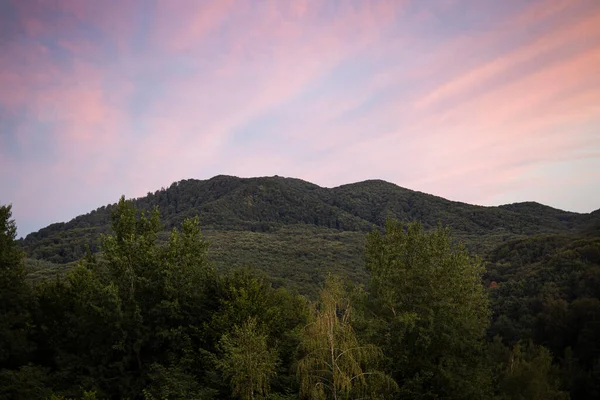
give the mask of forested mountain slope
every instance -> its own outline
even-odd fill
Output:
[[[372,180],[330,188],[325,188],[297,179],[277,177],[241,178],[220,175],[207,180],[184,180],[133,201],[138,208],[149,210],[158,205],[166,232],[188,217],[198,215],[204,234],[211,244],[211,258],[218,264],[232,268],[241,264],[259,267],[283,282],[319,281],[324,269],[340,272],[360,280],[364,274],[362,248],[365,233],[376,227],[382,227],[387,217],[408,221],[420,220],[427,230],[440,223],[451,228],[454,237],[466,243],[472,251],[484,254],[506,240],[540,234],[569,234],[594,228],[593,222],[599,215],[570,213],[535,203],[522,203],[496,207],[474,206],[411,190],[380,180]],[[83,256],[87,244],[94,251],[98,251],[100,234],[109,232],[110,212],[115,208],[113,203],[67,222],[54,224],[29,235],[20,242],[29,258],[62,264],[77,260]]]
[[[566,384],[573,399],[595,399],[600,397],[600,307],[600,234],[585,237],[558,235],[542,235],[509,241],[501,245],[487,256],[486,282],[490,286],[489,290],[493,315],[491,327],[488,332],[489,337],[499,335],[507,344],[530,340],[549,349],[557,362],[565,370]]]

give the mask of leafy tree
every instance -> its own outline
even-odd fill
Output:
[[[28,364],[18,368],[10,369],[0,369],[0,399],[22,400],[37,399],[46,399],[51,393],[49,386],[49,376],[48,369],[34,365]]]
[[[17,229],[15,221],[12,218],[12,205],[5,205],[0,207],[0,265],[4,271],[5,270],[20,271],[20,266],[22,266],[22,261],[23,253],[17,245],[15,241]]]
[[[100,397],[120,398],[124,397],[137,398],[145,389],[148,396],[185,398],[208,397],[210,390],[204,390],[202,379],[207,365],[200,349],[211,346],[205,340],[204,325],[211,320],[219,302],[214,297],[217,276],[205,259],[207,244],[201,237],[197,219],[190,219],[183,222],[180,230],[174,229],[166,243],[160,244],[157,239],[160,223],[157,209],[148,217],[122,198],[113,214],[113,234],[103,237],[104,255],[97,260],[89,256],[64,279],[42,283],[38,289],[39,309],[36,313],[36,341],[40,346],[37,357],[38,362],[55,370],[52,381],[57,394],[72,397],[82,396],[82,390],[95,390]]]
[[[270,393],[270,379],[276,375],[276,368],[278,361],[277,351],[268,347],[267,336],[261,330],[255,318],[250,318],[241,326],[235,326],[232,333],[223,335],[220,341],[219,346],[223,354],[217,363],[218,367],[226,380],[231,385],[233,395],[244,400],[265,398]]]
[[[266,335],[269,347],[278,349],[279,362],[277,366],[277,374],[271,380],[272,392],[270,396],[294,393],[297,388],[297,380],[295,374],[290,371],[290,366],[295,360],[296,352],[300,338],[300,330],[307,324],[309,310],[307,300],[302,296],[294,295],[284,288],[274,289],[270,283],[251,269],[240,269],[220,277],[218,294],[219,302],[219,310],[213,314],[213,318],[210,323],[210,331],[215,341],[219,341],[223,334],[231,335],[234,327],[246,324],[248,320],[255,320],[262,333]]]
[[[48,400],[97,400],[96,392],[92,391],[84,391],[82,396],[78,399],[65,397],[61,395],[52,394],[49,398]]]
[[[480,261],[471,257],[462,245],[455,245],[452,241],[448,230],[441,227],[430,233],[425,232],[419,223],[411,223],[406,226],[389,218],[383,235],[376,230],[368,235],[365,252],[367,268],[371,274],[369,286],[373,323],[376,328],[374,338],[379,340],[388,359],[388,364],[404,396],[417,399],[441,398],[452,399],[466,399],[487,398],[489,389],[489,374],[484,365],[484,336],[489,323],[488,301],[481,283],[483,268]]]
[[[145,375],[154,377],[152,388],[161,396],[164,391],[157,386],[158,382],[168,383],[169,392],[174,391],[172,382],[187,376],[189,390],[196,393],[200,371],[205,369],[198,349],[205,345],[202,325],[209,321],[217,303],[210,293],[215,284],[215,271],[206,261],[207,244],[201,237],[197,218],[184,220],[180,231],[174,229],[165,245],[160,246],[156,238],[161,228],[159,212],[156,208],[148,218],[143,212],[138,216],[139,212],[122,197],[113,214],[113,228],[114,234],[103,238],[104,255],[110,284],[116,286],[120,300],[120,306],[124,316],[122,327],[126,334],[116,346],[124,353],[121,362],[128,366],[125,370],[132,371],[135,381],[132,385],[133,393],[138,393],[148,382]],[[182,395],[188,397],[193,394],[189,392]]]
[[[143,390],[144,400],[192,399],[202,400],[215,398],[217,391],[213,389],[203,386],[192,371],[193,357],[183,357],[180,359],[174,360],[168,365],[164,365],[157,362],[151,365],[148,373],[150,381],[149,386]],[[189,350],[189,344],[184,343],[182,347]]]
[[[562,389],[569,390],[572,400],[596,399],[600,394],[600,381],[598,373],[600,364],[600,293],[598,284],[600,275],[600,240],[596,237],[574,237],[546,235],[506,243],[488,256],[489,266],[487,275],[499,281],[499,286],[490,290],[494,319],[488,336],[499,334],[505,343],[513,345],[521,341],[533,340],[536,345],[542,345],[551,351],[554,364],[563,366]]]
[[[497,400],[567,400],[571,397],[567,392],[560,390],[560,372],[558,367],[552,364],[552,356],[549,350],[542,346],[536,345],[530,341],[523,344],[519,342],[510,349],[502,344],[500,337],[495,337],[489,347],[493,363],[492,367],[495,373],[495,391]]]
[[[343,399],[363,397],[371,398],[391,392],[397,387],[394,381],[376,368],[377,363],[383,356],[380,349],[373,345],[360,343],[351,325],[351,308],[340,279],[329,277],[320,295],[320,303],[314,307],[312,319],[304,331],[301,346],[303,356],[298,365],[298,373],[301,383],[301,397],[313,399]]]
[[[36,287],[36,295],[39,303],[34,311],[34,320],[36,327],[33,338],[38,345],[35,358],[37,363],[50,368],[52,387],[57,395],[68,397],[78,397],[83,395],[83,391],[95,391],[102,397],[110,394],[112,383],[121,379],[123,372],[121,361],[122,352],[116,344],[121,342],[126,333],[121,329],[124,319],[116,287],[112,284],[104,285],[94,273],[83,265],[79,265],[64,278],[44,282]]]

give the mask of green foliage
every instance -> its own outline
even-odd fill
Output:
[[[560,369],[552,363],[552,356],[549,350],[541,346],[528,342],[524,345],[518,343],[511,348],[504,346],[499,337],[495,337],[493,342],[490,346],[490,352],[495,373],[495,383],[496,399],[501,400],[567,400],[571,397],[567,392],[560,390]]]
[[[378,361],[384,357],[380,349],[373,345],[360,343],[351,325],[351,307],[340,280],[330,277],[320,295],[320,302],[314,306],[311,320],[303,332],[301,346],[302,357],[298,365],[298,375],[301,381],[300,394],[302,398],[313,399],[333,399],[368,398],[378,398],[397,389],[396,383],[383,372],[376,369]]]
[[[291,375],[289,366],[294,362],[297,348],[299,343],[299,330],[307,323],[309,311],[306,299],[301,296],[294,295],[282,288],[275,289],[266,281],[258,276],[251,270],[242,269],[223,276],[220,280],[220,288],[219,295],[220,301],[219,310],[213,316],[210,326],[216,340],[221,339],[221,335],[232,335],[232,327],[243,326],[250,320],[254,321],[266,337],[269,348],[277,348],[280,361],[277,365],[277,376],[271,380],[273,392],[271,396],[279,392],[280,395],[296,388],[295,376]]]
[[[225,379],[230,385],[234,396],[245,400],[266,398],[270,391],[270,379],[275,376],[278,359],[277,350],[268,347],[267,335],[262,332],[255,318],[249,318],[242,326],[235,325],[231,334],[224,334],[219,342],[219,346],[222,352],[222,356],[217,363],[217,367],[221,370]]]
[[[28,335],[31,325],[30,313],[31,299],[30,289],[25,280],[25,271],[23,263],[23,252],[17,245],[15,241],[16,231],[15,221],[12,219],[11,206],[0,206],[0,370],[16,368],[24,364],[32,348],[28,339]],[[30,370],[26,370],[18,375],[20,381],[24,373]]]
[[[563,386],[569,388],[572,399],[593,399],[600,395],[600,379],[597,371],[600,364],[600,309],[600,239],[593,237],[584,238],[547,235],[512,241],[500,247],[488,256],[488,269],[486,281],[495,281],[499,286],[489,289],[494,319],[488,336],[500,335],[507,344],[514,344],[521,340],[533,340],[535,344],[542,345],[550,350],[555,362],[563,364],[564,373]]]
[[[11,205],[6,206],[0,206],[0,265],[3,270],[16,270],[21,264],[23,255],[21,250],[17,247],[15,242],[16,234],[16,224],[12,217]]]
[[[367,276],[362,258],[364,243],[364,234],[359,232],[343,231],[306,225],[295,225],[280,228],[272,232],[230,231],[208,231],[205,236],[212,242],[208,258],[221,272],[249,267],[260,273],[277,288],[282,286],[314,298],[318,295],[318,286],[330,272],[353,281],[366,282]]]
[[[65,397],[61,395],[57,395],[53,394],[49,397],[49,400],[97,400],[96,393],[93,391],[84,391],[82,396],[78,399],[74,398]]]
[[[151,365],[148,373],[150,381],[149,387],[143,390],[144,400],[193,399],[199,400],[209,398],[214,398],[216,391],[204,387],[198,381],[195,374],[191,372],[193,360],[189,355],[188,349],[188,356],[180,359],[171,361],[171,364],[166,366],[156,362]],[[185,343],[186,348],[189,349],[189,344]]]
[[[78,266],[64,280],[60,279],[45,282],[36,288],[37,306],[34,310],[34,320],[36,328],[33,333],[33,337],[38,346],[35,356],[37,362],[55,371],[52,376],[53,387],[68,397],[77,397],[82,395],[82,390],[93,390],[120,376],[121,371],[114,361],[120,357],[120,352],[113,346],[122,339],[124,333],[120,328],[124,318],[121,308],[121,303],[115,285],[103,285],[92,272],[83,266]]]
[[[96,390],[99,396],[135,397],[145,388],[153,395],[162,396],[167,395],[187,398],[200,392],[202,361],[198,354],[204,336],[198,328],[210,319],[210,310],[217,308],[210,292],[216,284],[216,275],[205,259],[207,244],[200,235],[197,219],[185,220],[180,231],[174,230],[166,243],[159,245],[157,235],[161,228],[157,210],[148,217],[122,198],[112,217],[114,234],[103,237],[104,255],[100,260],[90,255],[64,279],[59,278],[39,284],[36,291],[39,306],[35,313],[35,322],[38,329],[34,336],[39,346],[37,361],[53,369],[53,386],[66,397],[81,396],[82,390]]]
[[[366,264],[371,274],[369,289],[371,297],[371,311],[379,322],[376,337],[388,356],[393,376],[400,385],[402,394],[414,398],[486,398],[488,377],[483,364],[483,341],[489,322],[488,300],[480,283],[483,269],[480,261],[470,257],[464,247],[453,245],[447,230],[440,228],[427,234],[419,223],[411,223],[407,227],[394,220],[388,220],[384,236],[375,231],[367,237]]]
[[[51,391],[48,387],[49,381],[48,369],[35,365],[27,364],[16,368],[4,368],[0,370],[0,399],[28,400],[31,399],[44,399],[51,395]]]

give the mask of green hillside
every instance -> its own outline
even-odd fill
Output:
[[[183,180],[134,201],[135,206],[146,211],[158,205],[165,231],[160,237],[166,238],[166,232],[178,225],[186,218],[198,215],[204,235],[211,244],[210,259],[220,268],[248,266],[257,268],[267,273],[275,284],[307,289],[323,279],[325,271],[333,271],[357,281],[363,281],[366,276],[362,251],[365,233],[376,227],[382,227],[387,217],[407,221],[420,220],[427,230],[440,223],[450,228],[455,239],[464,242],[474,253],[485,254],[507,240],[542,234],[571,234],[594,229],[593,221],[598,220],[597,215],[570,213],[534,203],[524,203],[495,207],[474,206],[411,190],[380,180],[372,180],[331,188],[325,188],[297,179],[277,177],[241,178],[220,175],[208,180]],[[62,265],[78,260],[84,255],[87,244],[93,252],[100,251],[99,235],[108,233],[112,205],[105,206],[67,222],[54,224],[30,234],[20,242],[35,270],[34,277],[48,276],[65,269]]]
[[[488,255],[486,282],[489,286],[493,316],[488,336],[500,335],[506,344],[530,340],[549,349],[554,356],[556,363],[565,369],[565,386],[570,392],[573,399],[594,399],[600,396],[600,300],[600,235],[584,237],[557,235],[542,235],[522,239],[512,240],[500,246]]]

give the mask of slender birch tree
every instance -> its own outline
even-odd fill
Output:
[[[300,398],[319,399],[378,398],[386,393],[395,390],[397,386],[394,381],[376,368],[378,362],[382,357],[382,352],[377,346],[360,343],[351,325],[351,306],[343,288],[342,282],[336,278],[329,277],[324,288],[320,294],[320,302],[314,306],[311,324],[306,327],[302,335],[301,350],[304,356],[299,362],[297,371],[300,381]]]
[[[262,333],[255,318],[250,318],[241,326],[236,326],[231,334],[224,334],[220,341],[220,346],[223,352],[223,356],[217,363],[218,368],[222,371],[224,378],[229,382],[232,389],[233,395],[243,400],[264,399],[270,391],[270,379],[275,376],[278,359],[277,353],[274,349],[270,349],[267,342],[267,335]]]

